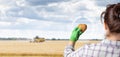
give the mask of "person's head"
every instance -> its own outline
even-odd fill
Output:
[[[104,23],[107,37],[108,36],[118,34],[120,35],[120,3],[116,4],[114,4],[108,5],[106,9],[101,15],[101,21],[103,17],[104,20]]]

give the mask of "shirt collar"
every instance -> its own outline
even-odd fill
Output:
[[[114,47],[120,47],[120,41],[114,41],[107,39],[106,39],[102,41],[103,44]]]

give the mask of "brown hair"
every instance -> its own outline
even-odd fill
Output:
[[[116,4],[114,4],[108,5],[105,11],[103,13],[102,11],[101,18],[101,22],[103,17],[105,23],[106,23],[108,27],[110,32],[113,33],[120,33],[120,3]]]

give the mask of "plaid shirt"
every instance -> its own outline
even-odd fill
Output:
[[[120,41],[113,41],[105,39],[106,40],[104,40],[97,44],[86,45],[82,47],[75,51],[74,52],[74,48],[71,46],[67,46],[64,51],[64,57],[120,57]]]

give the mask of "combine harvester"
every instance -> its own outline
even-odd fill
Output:
[[[45,38],[36,36],[33,40],[34,41],[30,41],[30,42],[37,43],[44,42],[45,40]]]

